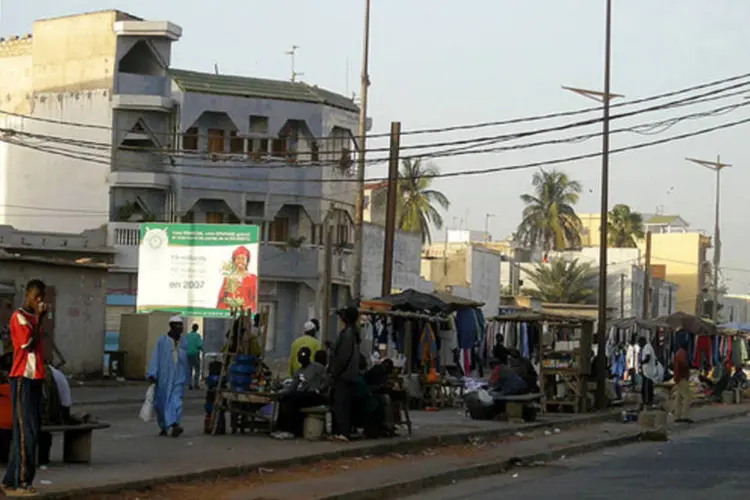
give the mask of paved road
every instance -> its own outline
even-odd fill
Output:
[[[554,462],[543,467],[519,469],[507,474],[469,481],[436,491],[427,492],[411,500],[495,500],[501,497],[517,500],[546,499],[564,500],[593,499],[628,500],[635,498],[678,498],[682,500],[703,500],[711,498],[747,500],[750,487],[748,472],[750,461],[750,419],[745,418],[735,421],[697,428],[676,436],[668,443],[643,443]]]

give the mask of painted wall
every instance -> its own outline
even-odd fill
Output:
[[[486,317],[491,317],[497,315],[500,299],[500,280],[499,278],[501,258],[499,253],[475,245],[468,248],[468,256],[466,264],[467,268],[468,282],[470,283],[471,299],[481,302],[485,304],[482,309]]]
[[[92,269],[79,266],[63,266],[11,260],[0,260],[0,277],[13,283],[17,291],[15,299],[16,305],[20,305],[24,286],[30,279],[41,278],[50,286],[55,287],[56,297],[53,315],[56,343],[68,362],[63,369],[68,373],[78,374],[101,373],[104,348],[106,281],[108,273],[103,269]]]
[[[422,291],[432,291],[432,285],[420,277],[421,251],[422,242],[419,234],[405,232],[397,230],[395,234],[394,243],[392,283],[392,290],[403,290],[411,288]],[[371,298],[381,296],[382,287],[383,265],[385,238],[385,229],[377,225],[366,223],[363,227],[363,262],[362,293],[364,297]]]

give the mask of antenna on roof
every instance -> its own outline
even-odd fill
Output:
[[[214,73],[217,75],[219,75],[219,68],[217,63],[214,63]]]
[[[300,47],[294,44],[291,49],[285,52],[285,54],[291,57],[291,81],[296,82],[298,77],[305,74],[296,72],[296,68],[295,63],[296,52]]]

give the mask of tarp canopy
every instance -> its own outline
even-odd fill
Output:
[[[623,318],[616,319],[610,322],[611,327],[622,329],[630,329],[635,328],[653,330],[662,328],[670,328],[669,324],[665,322],[657,320],[649,320],[633,317],[629,317]]]
[[[469,308],[479,308],[485,304],[480,302],[453,295],[447,292],[441,291],[437,291],[430,293],[421,292],[413,289],[408,289],[399,293],[373,299],[373,302],[385,303],[390,304],[392,308],[397,309],[436,312],[451,312],[462,309]]]
[[[682,329],[695,334],[712,334],[716,333],[716,328],[714,324],[704,320],[694,315],[682,312],[677,312],[667,316],[663,316],[656,319],[656,321],[665,323],[675,330]]]
[[[746,323],[732,322],[730,323],[726,323],[719,326],[717,330],[732,333],[743,333],[750,334],[750,324]]]

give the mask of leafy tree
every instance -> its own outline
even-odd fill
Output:
[[[632,211],[628,205],[622,204],[616,204],[608,214],[607,227],[608,246],[616,248],[637,248],[637,240],[642,240],[645,235],[643,216],[640,213]]]
[[[581,247],[581,222],[573,207],[579,199],[582,188],[580,183],[571,179],[564,173],[556,170],[548,171],[541,169],[532,178],[534,193],[521,195],[521,199],[526,206],[523,211],[522,220],[517,229],[517,235],[520,241],[531,248],[540,248],[546,256],[550,251]]]
[[[547,263],[538,263],[534,269],[527,271],[529,281],[535,285],[537,289],[524,289],[524,293],[539,299],[544,302],[572,304],[590,303],[596,292],[594,285],[597,274],[597,270],[588,263],[578,261],[578,259],[570,260],[559,258]]]
[[[441,192],[432,188],[433,177],[438,174],[439,170],[435,165],[423,163],[420,159],[407,159],[402,161],[399,173],[396,214],[396,227],[407,232],[420,233],[423,243],[431,243],[430,223],[438,230],[443,229],[444,221],[439,209],[446,210],[450,207],[450,200]],[[387,188],[377,190],[372,196],[372,206],[381,212],[385,212],[387,201]]]

